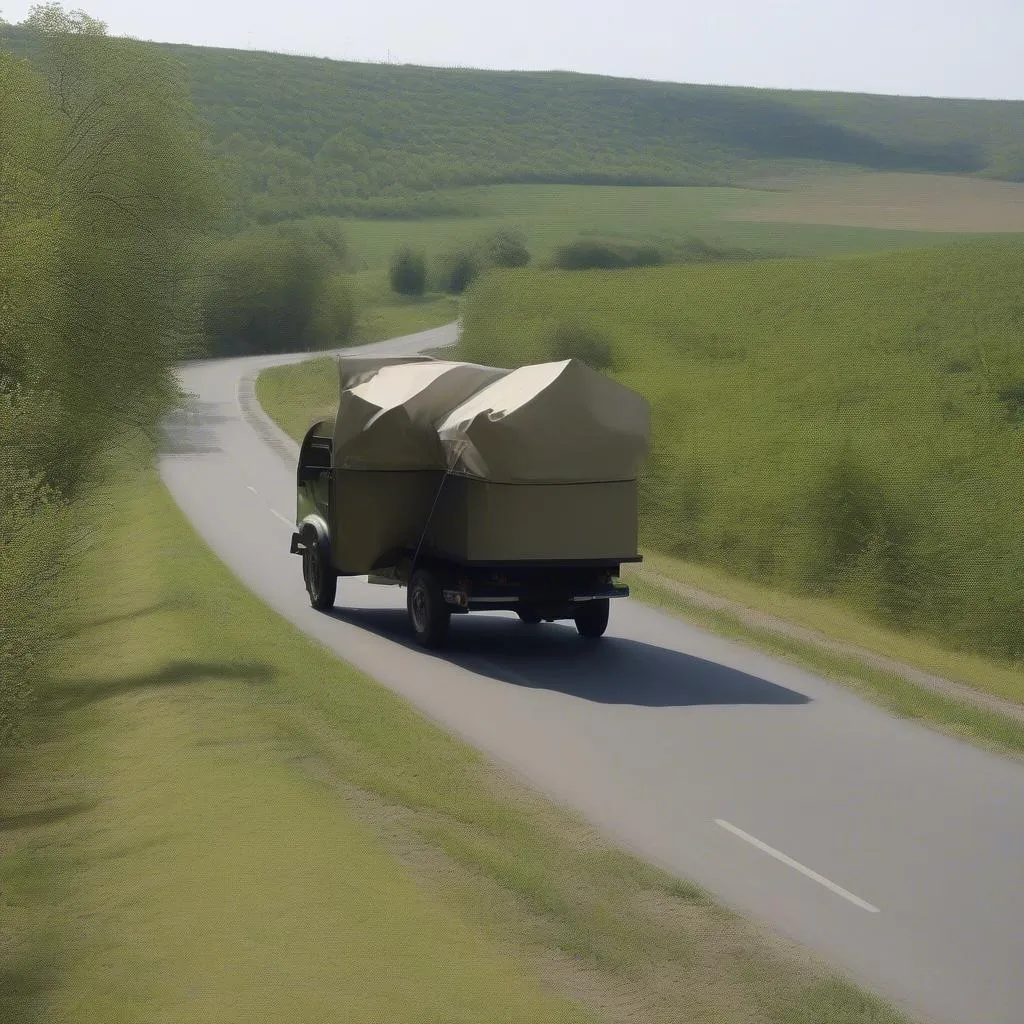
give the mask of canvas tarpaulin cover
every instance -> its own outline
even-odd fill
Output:
[[[341,359],[342,392],[335,424],[333,446],[335,467],[349,469],[408,470],[445,469],[446,457],[434,424],[444,413],[508,371],[465,363],[429,360],[390,363],[375,369],[349,368]]]
[[[650,409],[644,397],[575,360],[536,364],[512,370],[439,360],[391,361],[377,367],[346,368],[344,356],[341,361],[342,393],[334,431],[334,459],[336,467],[387,470],[440,469],[475,478],[511,483],[635,480],[649,441]]]

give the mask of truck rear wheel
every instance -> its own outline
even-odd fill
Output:
[[[337,574],[329,561],[323,545],[318,539],[304,549],[302,555],[303,576],[311,606],[318,610],[325,610],[333,607],[336,599],[337,581]]]
[[[440,586],[432,573],[424,569],[419,569],[413,575],[408,586],[407,601],[407,609],[417,643],[429,649],[436,649],[442,645],[449,626],[451,613],[444,601]]]
[[[605,633],[609,619],[610,601],[606,597],[581,603],[577,608],[574,618],[577,629],[581,637],[592,639],[600,638]]]

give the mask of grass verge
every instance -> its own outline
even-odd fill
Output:
[[[385,689],[324,652],[247,593],[196,537],[151,472],[137,473],[104,491],[77,606],[82,610],[53,684],[42,696],[31,744],[8,761],[0,801],[0,1015],[4,1020],[489,1021],[829,1021],[835,1024],[896,1022],[897,1014],[814,960],[722,909],[699,890],[610,847],[579,820],[521,787]]]
[[[592,1016],[543,984],[510,950],[498,950],[466,916],[422,888],[342,791],[341,753],[326,757],[304,726],[294,687],[370,689],[370,684],[296,635],[239,587],[193,535],[152,473],[103,496],[106,507],[96,530],[104,538],[88,559],[81,621],[52,686],[42,696],[35,744],[23,752],[4,791],[0,838],[3,842],[0,1019],[20,1020],[457,1021],[590,1021]]]
[[[260,373],[255,380],[255,394],[261,405],[287,434],[300,444],[307,429],[320,419],[334,416],[337,412],[339,383],[336,363],[333,357],[320,357],[283,367],[276,367]]]
[[[939,647],[928,635],[899,632],[869,619],[862,613],[838,600],[790,594],[735,577],[716,569],[648,551],[640,573],[664,577],[672,581],[727,600],[731,603],[817,632],[835,641],[855,646],[969,687],[978,692],[1024,706],[1024,671],[1007,663],[969,653],[952,651]]]

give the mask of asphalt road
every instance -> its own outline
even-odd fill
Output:
[[[578,809],[607,834],[650,861],[704,885],[725,902],[819,952],[859,981],[924,1019],[945,1024],[1022,1024],[1024,1020],[1024,766],[887,715],[838,686],[741,645],[728,642],[631,600],[615,602],[608,634],[598,646],[581,644],[571,623],[526,627],[510,614],[474,614],[453,620],[450,649],[435,656],[410,645],[401,590],[342,579],[333,616],[309,608],[297,557],[287,553],[295,504],[294,445],[242,410],[256,370],[297,357],[260,357],[190,364],[180,371],[186,388],[197,396],[188,411],[170,423],[160,469],[163,480],[199,533],[246,585],[291,622],[559,801]],[[454,341],[452,327],[376,345],[378,351],[408,353]]]

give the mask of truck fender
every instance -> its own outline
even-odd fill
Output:
[[[321,515],[312,514],[307,516],[299,523],[297,531],[292,534],[291,553],[298,553],[314,544],[319,544],[328,557],[327,562],[331,565],[330,552],[330,537],[326,522]]]

